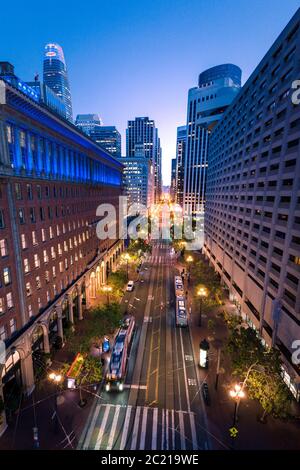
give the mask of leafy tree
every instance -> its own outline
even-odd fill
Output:
[[[108,278],[108,283],[112,288],[112,295],[118,299],[123,295],[123,290],[125,285],[127,281],[127,274],[125,270],[124,269],[120,269],[116,271],[111,273],[110,274]]]
[[[120,323],[122,316],[120,305],[116,302],[113,302],[108,305],[102,305],[95,308],[90,311],[90,316],[85,321],[85,328],[82,334],[75,333],[69,340],[66,346],[69,351],[75,354],[79,352],[84,353],[89,352],[92,345],[94,344],[98,345],[101,338],[106,334],[112,334]]]
[[[273,348],[266,349],[253,329],[238,326],[229,328],[229,336],[227,348],[230,355],[233,368],[233,374],[238,376],[244,381],[247,388],[249,397],[258,400],[263,409],[263,419],[266,414],[271,414],[275,417],[283,418],[288,416],[291,400],[290,392],[282,380],[280,355],[279,351]]]

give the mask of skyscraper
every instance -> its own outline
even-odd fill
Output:
[[[78,114],[75,121],[75,125],[85,133],[90,136],[91,132],[96,129],[102,125],[102,121],[99,115],[97,114]]]
[[[91,139],[108,152],[113,156],[117,158],[121,158],[121,135],[115,126],[100,126],[98,125],[93,128],[90,133]]]
[[[155,202],[158,202],[160,197],[162,180],[161,173],[161,168],[162,150],[160,144],[160,140],[158,136],[158,130],[155,126],[154,120],[150,120],[149,117],[136,117],[135,120],[128,121],[128,127],[126,131],[126,157],[134,157],[136,153],[136,145],[139,149],[141,144],[144,146],[145,158],[149,158],[154,167],[154,192]]]
[[[66,63],[62,47],[55,43],[49,43],[45,45],[43,65],[43,82],[61,98],[65,105],[66,111],[66,116],[68,120],[73,121],[72,105]]]
[[[223,64],[209,69],[203,72],[199,76],[198,86],[189,90],[187,112],[187,135],[186,150],[184,160],[184,188],[183,203],[185,212],[190,213],[195,215],[203,213],[205,202],[205,194],[208,144],[209,134],[222,115],[227,106],[229,105],[240,90],[241,82],[241,72],[240,68],[232,64]]]
[[[175,189],[175,200],[182,208],[183,204],[184,178],[184,162],[186,146],[186,142],[187,126],[181,126],[177,128],[176,154],[176,173],[175,180],[176,178]]]
[[[172,158],[171,161],[171,179],[170,192],[170,196],[172,200],[175,200],[176,192],[176,158]]]
[[[284,380],[296,398],[300,400],[300,368],[293,356],[295,340],[300,339],[300,188],[299,182],[300,168],[300,119],[299,90],[293,91],[293,82],[299,79],[300,16],[299,9],[247,81],[210,136],[207,182],[207,196],[205,214],[205,231],[204,252],[227,288],[243,318],[257,333],[267,346],[276,346],[281,351],[283,364],[282,372]]]

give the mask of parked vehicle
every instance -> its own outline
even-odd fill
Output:
[[[127,291],[133,291],[134,287],[134,281],[129,281],[127,285]]]
[[[204,381],[201,388],[202,394],[205,404],[209,406],[211,403],[209,391],[208,384],[205,382]]]

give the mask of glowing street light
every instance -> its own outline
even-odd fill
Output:
[[[245,393],[242,386],[238,384],[235,384],[234,388],[229,391],[229,396],[235,400],[234,417],[233,422],[233,426],[235,426],[238,416],[238,410],[239,404],[241,399],[245,397]]]
[[[107,297],[107,305],[110,305],[110,301],[109,294],[112,290],[112,287],[107,285],[105,286],[102,287],[102,288],[105,293],[106,291]]]
[[[127,282],[129,278],[128,263],[131,258],[129,254],[127,253],[125,253],[124,256],[124,258],[127,263]]]
[[[199,288],[197,292],[197,296],[199,297],[200,301],[199,319],[199,326],[201,326],[202,322],[202,305],[203,299],[207,297],[208,293],[206,288],[203,286]]]
[[[48,377],[51,382],[55,385],[54,403],[55,417],[55,432],[59,431],[58,430],[58,413],[57,404],[58,386],[59,384],[62,380],[62,375],[54,372],[51,372]]]

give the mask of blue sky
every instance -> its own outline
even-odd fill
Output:
[[[1,27],[0,58],[12,62],[16,68],[16,75],[25,80],[32,80],[36,71],[42,73],[42,56],[44,44],[50,41],[58,42],[64,49],[69,72],[74,114],[98,112],[106,125],[116,125],[122,134],[122,148],[125,155],[125,130],[128,119],[144,115],[154,119],[159,129],[163,151],[163,177],[165,185],[169,183],[171,158],[175,155],[176,127],[185,123],[188,88],[196,86],[198,74],[206,68],[222,63],[233,62],[242,68],[244,82],[300,5],[297,0],[147,0],[98,0],[72,1],[66,0],[46,2],[14,0],[3,4],[1,10]]]

